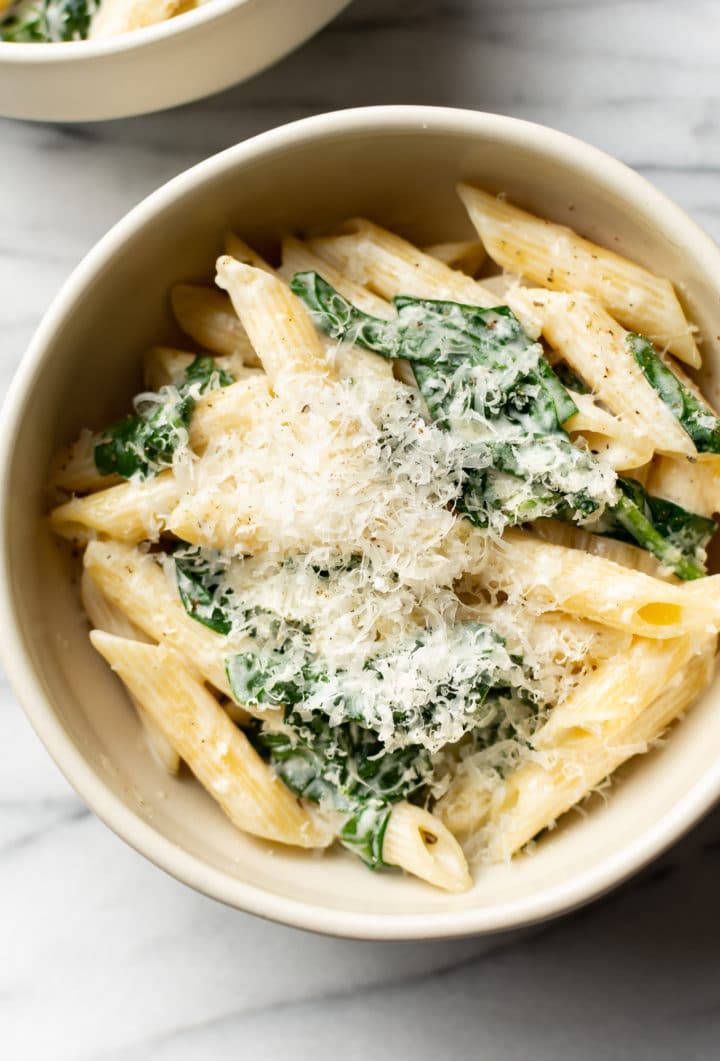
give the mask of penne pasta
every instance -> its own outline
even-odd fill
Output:
[[[554,520],[539,520],[531,525],[534,533],[543,540],[556,545],[575,549],[588,554],[593,555],[664,581],[678,582],[675,576],[650,554],[644,550],[632,544],[585,531],[580,528]]]
[[[709,454],[698,460],[660,456],[655,457],[649,471],[648,488],[651,493],[668,500],[702,516],[711,517],[720,512],[720,457]]]
[[[439,818],[424,809],[402,801],[394,806],[385,833],[383,847],[383,857],[387,864],[397,866],[437,887],[450,892],[462,892],[471,887],[472,881],[465,856],[458,842]]]
[[[171,290],[171,305],[180,329],[197,342],[200,347],[221,355],[238,356],[248,365],[258,365],[258,358],[242,324],[233,310],[231,302],[225,294],[213,288],[179,283]]]
[[[459,772],[435,810],[451,830],[465,836],[484,830],[484,857],[490,861],[504,861],[589,793],[627,759],[642,752],[682,712],[708,682],[714,666],[716,639],[705,639],[697,644],[687,638],[673,642],[668,653],[662,644],[637,638],[629,651],[618,658],[608,660],[586,678],[567,702],[556,708],[534,741],[538,753],[513,770],[499,789],[470,762]]]
[[[714,638],[680,669],[671,670],[662,659],[656,661],[666,679],[666,687],[649,703],[642,686],[637,687],[635,710],[625,726],[611,723],[611,732],[604,738],[591,730],[574,732],[568,744],[556,746],[547,755],[547,766],[540,762],[528,762],[508,779],[503,800],[492,809],[489,825],[488,858],[494,862],[507,859],[587,795],[626,760],[646,750],[687,707],[709,681],[714,668],[716,647]],[[622,700],[627,688],[618,681],[614,684],[614,704]],[[644,665],[642,672],[648,679],[652,676],[650,667]],[[652,691],[657,691],[658,683],[653,680]]]
[[[697,652],[697,645],[690,636],[662,642],[636,638],[631,647],[618,658],[608,660],[587,677],[565,703],[558,705],[533,739],[533,745],[537,750],[572,747],[576,741],[582,743],[589,734],[601,744],[611,741],[639,716],[641,712],[665,690],[673,677],[685,667]]]
[[[97,630],[90,633],[92,644],[108,662],[206,789],[238,827],[253,835],[280,843],[309,848],[327,846],[333,839],[331,826],[297,800],[264,763],[240,729],[230,720],[217,701],[183,663],[182,657],[164,645],[155,646],[121,638]]]
[[[144,384],[149,391],[158,391],[161,387],[177,383],[195,359],[196,354],[170,347],[156,346],[148,350],[144,358]],[[237,354],[219,355],[214,358],[218,369],[231,375],[237,380],[259,373],[259,369],[246,366],[241,356]]]
[[[534,284],[557,291],[587,294],[600,302],[610,314],[628,328],[646,335],[660,347],[665,347],[690,366],[699,367],[700,359],[692,332],[670,280],[654,275],[640,266],[579,236],[570,229],[536,217],[510,204],[506,200],[465,184],[459,184],[458,192],[488,253],[503,268],[522,276]]]
[[[225,253],[234,258],[242,263],[272,274],[276,271],[270,266],[268,262],[234,232],[230,231],[225,234],[224,243]]]
[[[522,531],[509,531],[501,543],[489,551],[485,568],[476,575],[478,582],[496,592],[511,589],[521,597],[530,599],[547,609],[559,610],[644,637],[666,639],[693,632],[706,633],[720,628],[720,575],[687,584],[672,585],[599,556],[544,542]]]
[[[476,277],[486,258],[485,248],[480,240],[466,240],[433,244],[423,248],[423,253],[435,258],[452,268],[457,269],[472,277]]]
[[[203,453],[211,439],[228,432],[241,432],[247,429],[257,415],[258,403],[270,397],[270,382],[267,376],[261,372],[254,373],[234,383],[206,394],[198,402],[191,423],[189,435],[189,445],[194,453]]]
[[[448,300],[491,309],[499,303],[494,284],[486,287],[480,282],[422,252],[407,241],[363,219],[355,219],[343,227],[351,232],[346,235],[325,237],[308,241],[310,248],[330,264],[347,274],[354,283],[362,284],[383,298],[390,299],[396,294],[410,295],[419,298]],[[530,336],[537,337],[539,330],[534,315],[527,311],[521,300],[516,304],[507,300]]]
[[[167,516],[177,504],[182,493],[171,472],[166,472],[145,483],[127,482],[98,491],[86,497],[77,497],[53,509],[50,514],[50,523],[56,534],[76,542],[85,543],[101,534],[128,543],[137,543],[143,540],[156,541],[165,529]]]
[[[693,442],[648,382],[628,348],[626,331],[614,321],[600,304],[586,296],[530,289],[517,289],[512,298],[513,308],[522,306],[528,314],[534,313],[540,321],[544,337],[608,408],[634,430],[639,440],[652,444],[654,450],[664,453],[693,456],[696,452]]]
[[[161,566],[151,555],[118,542],[90,542],[84,554],[84,568],[105,597],[148,637],[155,641],[162,641],[183,655],[200,675],[222,693],[232,696],[224,665],[224,657],[230,650],[227,639],[190,618],[185,611],[177,594],[173,591]]]
[[[147,642],[144,633],[129,620],[126,615],[107,600],[91,576],[89,570],[84,569],[81,581],[81,596],[83,607],[93,627],[110,634],[132,640]],[[140,703],[130,694],[131,701],[136,710],[143,727],[148,746],[159,764],[171,775],[177,774],[180,766],[179,756],[161,729],[145,711]]]
[[[571,396],[578,409],[577,413],[565,422],[563,426],[573,439],[583,439],[590,451],[601,457],[612,467],[619,471],[639,468],[649,462],[653,456],[652,442],[618,417],[609,413],[599,405],[591,395],[571,392]]]
[[[300,373],[331,377],[320,341],[304,306],[278,278],[259,269],[241,263],[227,255],[219,259],[217,265],[217,283],[230,294],[234,307],[241,319],[264,367],[273,384]]]
[[[398,293],[427,298],[459,300],[472,305],[490,307],[496,304],[496,296],[485,290],[481,283],[430,255],[393,233],[361,217],[348,222],[343,226],[341,235],[311,239],[307,244],[318,256],[345,274],[353,282],[368,288],[377,295],[388,300]]]

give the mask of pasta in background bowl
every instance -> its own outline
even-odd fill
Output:
[[[535,922],[591,899],[646,862],[697,819],[717,799],[720,734],[714,721],[715,679],[711,676],[720,597],[713,578],[699,578],[715,483],[696,485],[712,462],[712,418],[677,362],[664,362],[661,349],[697,369],[701,338],[703,391],[712,402],[717,332],[712,276],[720,254],[689,220],[641,179],[593,149],[546,129],[499,117],[426,108],[379,108],[311,119],[265,135],[206,162],[162,189],[119,224],[80,266],[46,317],[7,402],[3,451],[6,664],[12,681],[44,741],[77,789],[116,832],[184,881],[239,907],[310,928],[355,936],[421,938],[489,931]],[[508,304],[524,327],[525,382],[537,394],[551,395],[556,421],[533,426],[536,446],[554,447],[552,466],[571,460],[573,478],[542,480],[543,492],[532,491],[534,531],[507,529],[529,498],[507,492],[508,470],[493,463],[493,490],[467,492],[461,502],[469,518],[442,517],[442,532],[481,544],[464,586],[449,673],[435,674],[431,701],[458,687],[458,660],[483,650],[489,660],[479,684],[520,691],[520,706],[539,701],[511,637],[526,613],[509,615],[502,630],[509,654],[488,648],[483,626],[512,604],[513,596],[541,600],[525,650],[558,654],[561,630],[565,688],[560,706],[531,734],[534,760],[504,769],[502,827],[482,834],[491,864],[479,864],[471,888],[452,831],[466,842],[489,817],[471,754],[426,810],[406,785],[410,801],[378,819],[359,816],[345,844],[370,861],[395,863],[457,894],[436,892],[398,873],[372,873],[334,847],[321,858],[239,833],[189,778],[162,771],[176,768],[179,753],[240,826],[247,822],[247,784],[217,768],[146,697],[171,675],[176,699],[192,704],[190,724],[253,770],[277,770],[289,785],[269,825],[244,826],[259,835],[323,848],[341,826],[328,826],[327,807],[297,803],[277,757],[279,744],[255,738],[252,754],[235,745],[249,722],[219,693],[265,710],[283,702],[268,668],[258,681],[257,657],[238,644],[226,671],[216,638],[235,636],[232,592],[248,594],[253,618],[243,633],[257,639],[277,581],[314,528],[279,516],[274,524],[254,521],[252,543],[239,550],[232,581],[207,566],[223,522],[203,514],[203,495],[185,504],[167,498],[182,473],[175,441],[162,431],[148,449],[147,424],[170,423],[190,397],[193,417],[181,423],[210,475],[218,428],[223,416],[238,418],[232,395],[249,392],[248,475],[253,471],[252,438],[302,393],[304,415],[314,416],[332,394],[330,423],[344,423],[337,403],[366,369],[374,378],[361,393],[380,394],[389,407],[412,392],[378,355],[420,358],[414,377],[434,417],[451,429],[425,428],[424,453],[445,459],[452,437],[468,427],[447,404],[433,412],[438,376],[416,342],[417,327],[463,329],[463,341],[493,342],[510,319],[484,307]],[[594,796],[585,817],[567,814],[532,854],[506,859],[623,761],[663,731],[694,695],[699,699],[661,748],[632,760],[613,784],[606,802]],[[613,257],[605,277],[619,269],[615,284],[597,285],[587,245],[516,212],[497,193],[675,282],[695,334],[668,284]],[[53,468],[56,489],[76,490],[83,496],[55,508],[54,529],[81,544],[101,533],[90,546],[81,588],[77,564],[41,519],[50,455],[91,427]],[[328,674],[319,679],[309,612],[284,627],[283,652],[301,652],[306,693],[321,705]],[[448,588],[422,545],[423,510],[406,525],[406,560],[393,555],[416,589],[423,579]],[[431,755],[472,729],[459,716],[435,718],[442,741],[406,721],[406,736]],[[80,591],[94,627],[96,645],[127,683],[152,729],[155,759],[119,685],[89,645]],[[142,351],[154,347],[146,366],[146,417],[106,434],[141,388]],[[588,495],[635,545],[589,534]],[[158,512],[191,552],[137,550],[140,540],[157,538]],[[341,571],[323,570],[314,556],[304,588],[357,579],[353,555]],[[439,645],[417,643],[399,654],[401,668],[423,676]],[[527,411],[512,390],[504,413],[492,412],[493,432],[516,427]],[[288,547],[256,580],[240,552],[261,554],[287,538]],[[523,281],[473,279],[485,252]],[[351,356],[332,330],[351,318],[365,347]],[[402,313],[412,313],[413,330],[390,327],[386,298],[404,295]],[[406,399],[382,430],[418,433]],[[101,497],[133,495],[122,529]],[[447,608],[447,593],[414,598],[413,608]],[[380,651],[368,664],[392,684],[398,677]],[[231,296],[206,288],[219,254],[218,277]],[[108,473],[134,480],[92,493]],[[343,711],[354,703],[346,685],[332,686]],[[668,391],[670,370],[686,403],[680,409]],[[249,503],[246,484],[230,506],[236,516]],[[600,370],[588,332],[605,345]],[[533,338],[542,330],[553,372]],[[435,508],[434,534],[447,498],[440,493]],[[330,525],[316,504],[317,528]],[[254,428],[254,401],[265,411]],[[641,330],[657,347],[632,338]]]
[[[94,121],[142,114],[183,104],[221,90],[250,77],[274,63],[313,34],[348,4],[349,0],[191,0],[0,0],[0,112],[3,116],[44,121]]]

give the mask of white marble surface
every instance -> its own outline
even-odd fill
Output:
[[[143,861],[90,816],[41,748],[6,685],[0,686],[0,1056],[11,1061],[103,1059],[198,1061],[226,1057],[329,1059],[525,1059],[709,1059],[717,1057],[720,1028],[720,814],[715,814],[650,872],[601,904],[522,940],[420,945],[359,944],[313,937],[246,917],[192,893]],[[104,125],[60,127],[0,122],[0,385],[4,389],[44,308],[67,274],[100,235],[145,194],[189,165],[247,136],[297,117],[338,107],[387,102],[425,102],[498,111],[546,122],[590,140],[643,171],[720,238],[720,6],[716,0],[429,0],[357,0],[336,23],[282,64],[242,87],[174,112]]]

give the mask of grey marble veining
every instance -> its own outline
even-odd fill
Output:
[[[419,945],[362,944],[318,938],[244,916],[192,893],[134,854],[90,815],[51,763],[4,683],[0,685],[0,1052],[9,1061],[146,1061],[201,1061],[224,1057],[355,1059],[484,1059],[709,1061],[717,1056],[720,1027],[720,929],[716,913],[720,881],[720,814],[712,816],[652,870],[600,904],[528,937]],[[216,151],[283,122],[328,109],[389,102],[421,102],[497,111],[551,124],[593,142],[644,172],[716,236],[720,237],[720,8],[716,0],[387,0],[356,0],[338,20],[298,52],[247,84],[175,111],[131,120],[77,127],[0,122],[0,388],[3,392],[43,311],[72,268],[111,224],[160,183]]]

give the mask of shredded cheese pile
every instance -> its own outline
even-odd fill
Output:
[[[509,711],[520,734],[529,729],[528,710],[513,697],[479,706],[473,699],[480,654],[489,674],[505,675],[531,704],[557,703],[575,683],[590,635],[539,624],[519,599],[483,613],[458,595],[460,580],[482,562],[483,545],[452,507],[461,494],[464,442],[428,421],[414,390],[387,377],[368,374],[331,383],[305,377],[260,401],[241,433],[226,432],[213,437],[200,459],[185,451],[176,459],[176,471],[186,495],[168,521],[171,528],[192,521],[201,540],[217,545],[224,570],[216,591],[217,599],[242,602],[234,620],[233,640],[237,644],[251,632],[255,650],[263,643],[263,615],[276,616],[270,638],[281,645],[287,679],[301,672],[309,651],[323,664],[323,682],[300,707],[308,715],[321,710],[334,725],[351,719],[375,731],[388,751],[414,743],[439,756],[474,726],[498,724],[497,711]],[[497,783],[498,765],[517,753],[502,739],[495,748],[480,753],[491,763]],[[500,637],[479,642],[470,622],[489,622]]]

